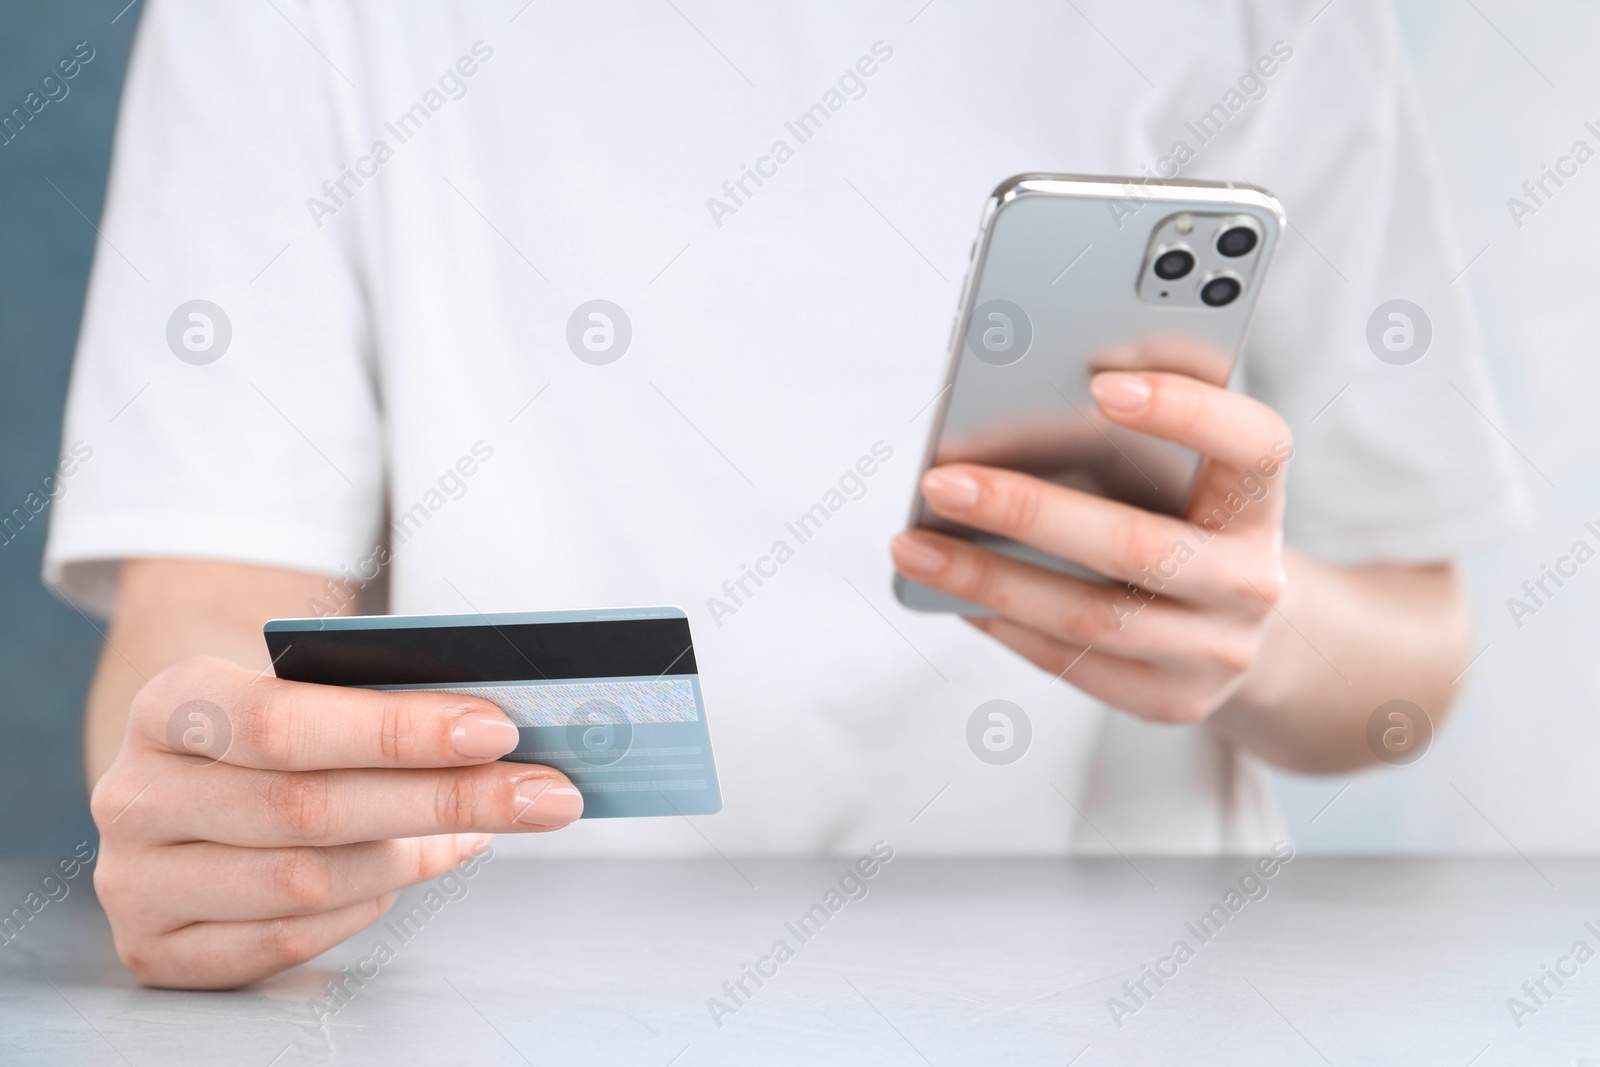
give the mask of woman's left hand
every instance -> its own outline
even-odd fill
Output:
[[[1285,464],[1292,451],[1288,426],[1275,411],[1252,398],[1173,373],[1106,371],[1090,383],[1101,413],[1119,425],[1182,444],[1204,456],[1185,518],[1158,514],[1007,470],[962,462],[926,472],[921,487],[929,508],[945,518],[1035,547],[1112,579],[1103,584],[1055,573],[922,528],[902,533],[891,544],[897,570],[909,579],[996,612],[969,622],[1044,669],[1117,708],[1150,721],[1185,723],[1201,721],[1228,701],[1244,682],[1257,656],[1287,581],[1281,528]],[[1194,344],[1176,339],[1155,339],[1144,346]]]

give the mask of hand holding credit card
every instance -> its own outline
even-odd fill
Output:
[[[583,818],[711,814],[722,807],[687,616],[675,607],[458,615],[339,617],[271,620],[263,629],[278,677],[294,681],[392,691],[423,690],[477,696],[497,704],[519,729],[519,745],[503,759],[555,767],[566,774],[584,797]]]

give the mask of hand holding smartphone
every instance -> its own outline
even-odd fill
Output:
[[[1276,199],[1261,189],[1234,184],[1024,174],[1001,183],[985,207],[951,337],[950,367],[922,469],[960,463],[1005,469],[1166,516],[1182,516],[1191,499],[1201,458],[1194,448],[1107,420],[1090,388],[1091,379],[1100,371],[1170,372],[1221,388],[1228,383],[1285,219]],[[908,525],[954,537],[1032,566],[1094,582],[1107,575],[1078,561],[942,515],[918,492]],[[913,609],[983,615],[995,610],[901,575],[895,577],[896,596]]]
[[[1271,195],[1243,186],[1026,176],[1003,183],[987,207],[952,337],[950,376],[930,439],[909,529],[893,540],[897,596],[911,608],[962,614],[971,624],[1054,676],[1110,705],[1152,722],[1197,723],[1227,705],[1247,718],[1282,695],[1277,642],[1305,639],[1274,622],[1289,613],[1304,569],[1282,546],[1283,482],[1292,447],[1286,422],[1265,403],[1226,388],[1284,219]]]

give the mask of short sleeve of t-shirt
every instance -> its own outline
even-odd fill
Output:
[[[1449,218],[1449,202],[1388,5],[1359,5],[1332,11],[1298,31],[1260,99],[1246,104],[1244,118],[1255,126],[1228,167],[1281,194],[1289,223],[1251,331],[1243,366],[1244,388],[1286,416],[1296,440],[1287,486],[1286,543],[1333,562],[1444,559],[1495,542],[1526,522],[1531,509],[1526,486],[1532,472],[1505,440],[1468,294],[1469,265],[1478,249],[1461,248]]]
[[[315,229],[302,206],[326,181],[339,179],[338,128],[354,89],[323,55],[331,29],[316,4],[279,0],[278,4],[155,3],[144,13],[126,83],[106,205],[68,403],[65,438],[89,453],[53,507],[44,576],[69,598],[95,611],[108,611],[117,560],[145,555],[224,558],[331,573],[373,540],[381,511],[383,468],[377,399],[368,358],[362,294],[345,241],[354,227]]]

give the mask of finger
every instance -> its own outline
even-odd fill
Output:
[[[932,469],[924,475],[920,488],[930,508],[941,516],[1030,545],[1050,555],[1075,562],[1118,582],[1138,584],[1181,599],[1238,598],[1238,574],[1269,583],[1275,580],[1270,557],[1250,545],[1238,544],[1187,522],[1003,469],[959,464]]]
[[[250,848],[322,846],[450,833],[529,832],[559,828],[581,816],[584,800],[566,777],[550,767],[497,762],[479,767],[433,770],[349,770],[286,772],[258,771],[221,764],[195,770],[192,776],[170,775],[153,783],[119,818],[118,831],[135,841],[177,843],[199,840]],[[131,774],[118,790],[129,790],[139,777]],[[108,797],[100,803],[114,805],[121,797]]]
[[[1292,448],[1287,425],[1275,411],[1256,400],[1183,375],[1152,372],[1104,372],[1093,377],[1090,386],[1103,413],[1127,427],[1175,441],[1204,454],[1185,517],[1215,532],[1276,529],[1281,524],[1284,502],[1281,485]]]
[[[899,535],[892,546],[897,570],[922,584],[986,608],[1042,634],[1077,647],[1091,646],[1128,658],[1170,666],[1207,662],[1247,669],[1256,655],[1252,618],[1234,620],[1213,611],[1203,615],[1150,592],[1057,574],[943,535],[919,529]]]
[[[196,923],[164,935],[117,935],[117,951],[124,964],[144,985],[162,988],[233,990],[314,958],[380,919],[398,896],[394,893],[314,915],[284,917],[261,921]]]
[[[1140,379],[1145,388],[1100,403],[1102,411],[1116,422],[1181,444],[1235,466],[1250,466],[1256,457],[1246,448],[1229,458],[1230,436],[1235,440],[1258,440],[1264,445],[1291,439],[1285,423],[1266,405],[1223,387],[1227,366],[1232,362],[1222,351],[1182,334],[1149,336],[1130,345],[1111,346],[1089,360],[1095,370],[1090,389],[1098,395],[1102,389],[1118,391],[1128,378]],[[1223,402],[1226,419],[1245,419],[1235,428],[1226,421],[1193,422],[1192,409],[1196,404],[1209,403],[1213,398]]]
[[[286,681],[258,674],[221,659],[208,658],[183,662],[154,678],[135,698],[132,714],[133,731],[146,748],[189,756],[201,763],[219,759],[236,766],[292,771],[347,767],[442,767],[468,765],[498,759],[517,746],[518,728],[494,703],[473,697],[419,691],[389,692]]]
[[[438,877],[485,849],[492,839],[486,834],[449,834],[426,837],[372,841],[333,847],[241,848],[209,842],[194,842],[143,849],[124,866],[101,894],[102,904],[121,915],[136,928],[163,934],[197,921],[244,921],[331,911]]]
[[[1236,471],[1259,470],[1262,464],[1272,469],[1271,477],[1276,477],[1291,449],[1291,434],[1285,421],[1270,407],[1253,398],[1184,375],[1162,372],[1105,371],[1095,375],[1089,384],[1097,403],[1107,418],[1129,428],[1184,445]],[[1164,339],[1163,344],[1190,343]]]
[[[1206,718],[1221,700],[1214,679],[1199,673],[1189,675],[1059,641],[1009,620],[996,618],[966,620],[1044,670],[1106,704],[1149,721],[1175,724],[1196,723]]]

